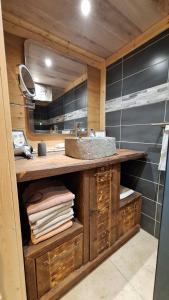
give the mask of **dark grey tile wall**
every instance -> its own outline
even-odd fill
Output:
[[[161,212],[163,200],[163,194],[165,178],[165,172],[158,171],[158,166],[160,157],[163,131],[159,125],[153,126],[152,123],[157,123],[169,121],[169,98],[153,101],[152,97],[150,92],[150,104],[144,102],[144,91],[146,96],[147,89],[157,89],[159,85],[164,85],[168,82],[169,64],[169,29],[155,38],[130,53],[107,68],[106,97],[106,105],[115,100],[115,104],[118,108],[109,109],[106,115],[106,131],[108,136],[115,136],[117,140],[117,144],[119,148],[125,148],[144,151],[148,154],[146,159],[122,163],[122,176],[121,180],[122,184],[134,189],[143,194],[141,225],[148,232],[158,238],[161,218]],[[125,101],[131,100],[129,107],[125,108]],[[142,96],[141,100],[136,97],[140,94]],[[142,101],[141,104],[137,105],[137,101]]]
[[[34,120],[38,122],[40,122],[41,119],[45,120],[67,114],[68,113],[72,113],[77,110],[82,109],[87,107],[87,81],[86,81],[71,90],[57,99],[55,100],[46,107],[37,106],[34,112]],[[87,117],[84,118],[67,120],[69,121],[67,121],[62,122],[58,123],[57,122],[58,130],[70,130],[74,129],[74,125],[75,121],[77,122],[81,122],[81,127],[86,128],[87,128]],[[43,129],[41,130],[48,129],[49,129],[50,125],[35,125],[35,129],[38,130]]]

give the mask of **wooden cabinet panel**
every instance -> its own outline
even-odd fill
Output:
[[[36,259],[37,284],[38,296],[39,298],[49,291],[51,289],[55,287],[63,280],[82,265],[82,253],[83,235],[81,234],[76,237],[64,243],[41,256]]]
[[[140,194],[135,192],[135,193],[131,195],[128,199],[121,201],[122,202],[119,213],[119,219],[118,224],[119,222],[118,231],[118,236],[119,238],[135,226],[139,224],[140,224],[141,210],[141,202],[142,202]]]
[[[120,165],[115,165],[113,166],[105,167],[97,169],[90,182],[90,261],[97,257],[97,255],[108,248],[116,241],[118,236],[117,231],[117,225],[118,221],[117,219],[119,204],[119,199],[120,177]]]

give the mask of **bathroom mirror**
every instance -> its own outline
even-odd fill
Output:
[[[33,79],[29,70],[25,65],[21,64],[20,66],[19,64],[19,82],[21,90],[23,94],[26,98],[31,98],[31,99],[35,97],[36,93],[35,92],[35,85]]]
[[[25,63],[32,75],[33,80],[35,83],[35,90],[36,96],[34,97],[35,109],[28,109],[28,115],[29,129],[36,134],[76,134],[76,130],[80,128],[83,133],[87,130],[87,66],[79,62],[73,60],[68,57],[61,55],[53,50],[49,49],[38,43],[32,40],[25,40]]]

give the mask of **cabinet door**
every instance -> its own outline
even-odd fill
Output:
[[[119,170],[119,166],[112,166],[97,169],[95,173],[92,177],[90,181],[90,260],[93,260],[95,258],[102,252],[111,246],[117,238],[117,219],[119,200],[119,184],[120,186],[119,177],[120,179]]]

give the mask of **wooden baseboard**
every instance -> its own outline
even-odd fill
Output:
[[[120,247],[124,244],[133,236],[140,230],[140,225],[137,225],[129,231],[118,240],[109,248],[102,253],[93,260],[84,265],[79,269],[74,272],[68,277],[64,280],[56,287],[51,290],[39,299],[42,300],[55,300],[59,299],[82,279],[86,276],[97,267],[97,266],[111,255]]]

